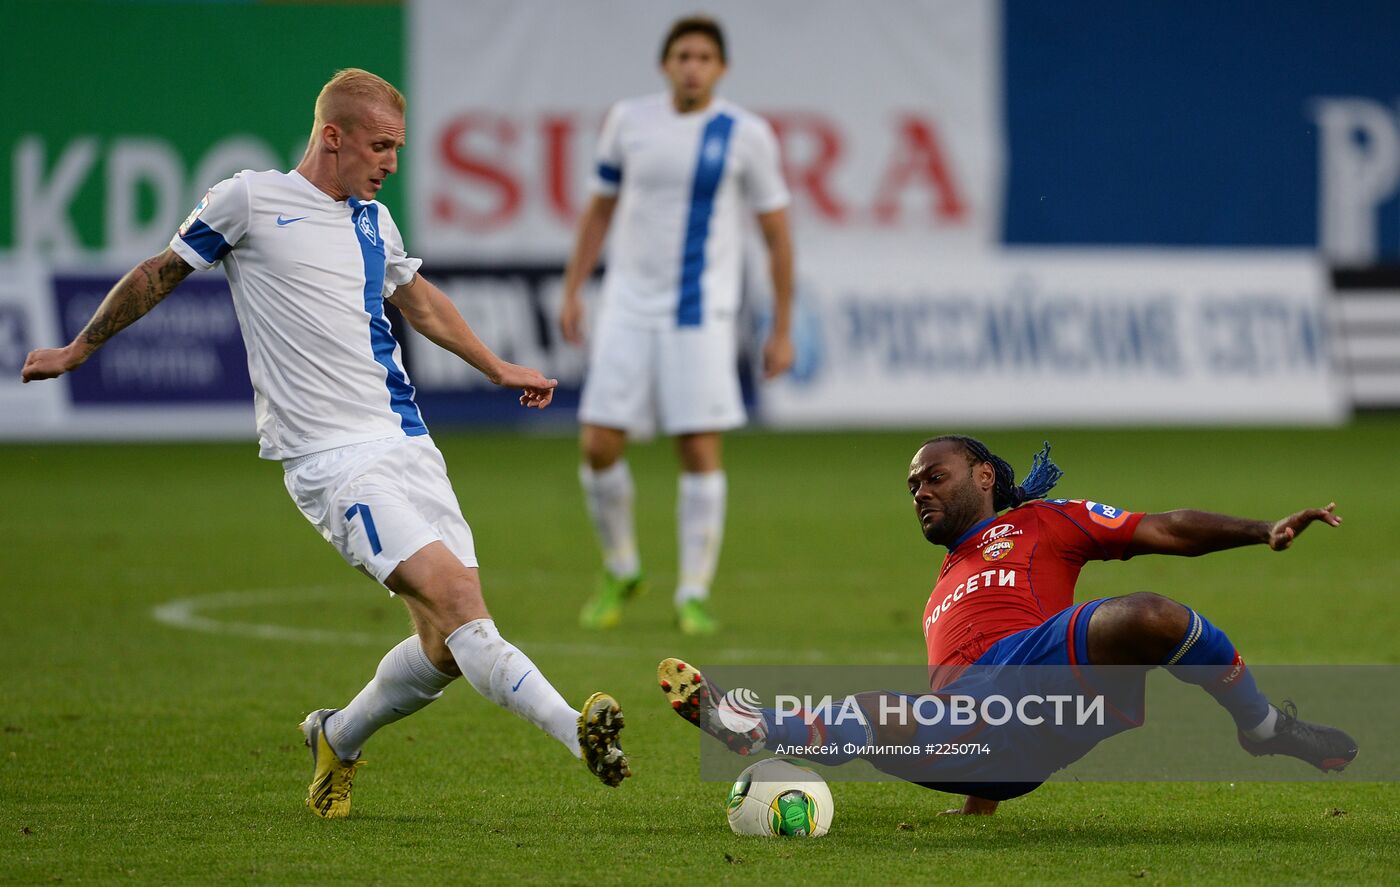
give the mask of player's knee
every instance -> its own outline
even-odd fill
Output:
[[[1140,592],[1122,598],[1131,615],[1133,624],[1139,633],[1149,638],[1175,643],[1186,629],[1189,619],[1189,610],[1181,604],[1164,596],[1149,592]]]
[[[456,576],[444,576],[435,581],[432,588],[420,595],[427,602],[432,613],[433,628],[439,631],[444,639],[459,627],[475,620],[491,618],[484,601],[479,582],[473,574],[464,574]]]
[[[613,431],[587,427],[580,433],[580,449],[583,460],[594,471],[606,470],[621,458],[625,445],[625,436]]]
[[[677,438],[677,448],[678,458],[684,471],[688,473],[709,473],[722,470],[722,437],[717,433],[704,433],[702,434],[682,435]]]

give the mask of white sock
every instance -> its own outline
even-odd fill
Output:
[[[1275,735],[1279,711],[1271,703],[1268,713],[1260,724],[1244,732],[1249,738],[1255,741],[1266,741]]]
[[[594,470],[584,462],[579,469],[579,479],[584,492],[588,511],[596,530],[603,552],[605,567],[613,577],[628,579],[637,575],[641,569],[635,536],[633,510],[634,489],[629,467],[626,460],[621,459],[606,469]]]
[[[677,606],[693,598],[706,599],[716,570],[723,535],[727,490],[727,475],[722,470],[708,473],[681,473],[677,509],[679,562],[679,580],[675,596]]]
[[[466,679],[484,697],[530,722],[563,743],[575,757],[581,757],[577,734],[579,712],[566,702],[527,656],[501,637],[492,619],[479,619],[462,625],[446,638],[446,644]]]
[[[438,698],[454,678],[438,670],[427,657],[417,636],[410,636],[390,650],[382,659],[373,678],[349,704],[329,717],[325,723],[326,737],[335,753],[344,761],[357,758],[365,741],[377,730],[423,708]]]

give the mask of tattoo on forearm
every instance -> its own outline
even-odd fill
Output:
[[[150,311],[192,272],[193,268],[168,249],[161,254],[145,261],[130,271],[112,288],[80,335],[84,343],[95,348]]]

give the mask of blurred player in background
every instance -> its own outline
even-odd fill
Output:
[[[424,336],[470,364],[497,385],[522,389],[522,406],[545,408],[557,383],[533,369],[504,362],[479,340],[443,292],[416,273],[422,261],[408,256],[388,208],[373,199],[396,168],[405,137],[405,99],[390,83],[364,70],[345,69],[329,80],[316,99],[313,135],[303,160],[292,173],[245,171],[212,187],[162,253],[138,265],[110,291],[82,332],[65,348],[34,350],[22,370],[23,381],[52,378],[76,369],[106,340],[150,311],[192,272],[223,263],[247,349],[262,458],[282,461],[286,488],[303,514],[349,563],[403,599],[417,631],[386,654],[369,684],[344,708],[315,710],[302,723],[314,770],[306,804],[322,818],[346,817],[361,747],[374,731],[427,706],[460,674],[479,692],[553,736],[607,785],[617,785],[631,772],[616,739],[624,720],[612,697],[594,693],[580,711],[569,706],[529,659],[499,634],[483,600],[471,530],[461,514],[443,459],[422,421],[382,304],[387,300]]]
[[[746,208],[755,214],[768,250],[774,304],[772,329],[763,349],[764,377],[772,378],[790,368],[794,356],[789,330],[793,281],[792,250],[786,209],[790,198],[781,174],[776,138],[765,120],[713,94],[727,64],[724,35],[715,20],[692,16],[675,22],[663,40],[660,61],[670,92],[618,102],[608,114],[598,146],[592,198],[583,215],[565,277],[561,327],[567,342],[584,342],[582,286],[592,273],[616,215],[601,306],[590,331],[590,364],[580,406],[581,486],[602,547],[605,571],[599,591],[579,616],[585,628],[608,628],[619,624],[623,603],[644,587],[634,528],[632,479],[624,454],[630,430],[649,433],[657,419],[663,432],[675,438],[681,469],[677,506],[679,577],[674,599],[679,627],[688,634],[709,634],[718,627],[707,604],[724,528],[727,487],[721,456],[722,433],[746,422],[737,372],[737,323]]]
[[[1055,733],[1045,729],[980,725],[922,727],[881,724],[876,712],[897,698],[880,692],[854,697],[874,728],[874,743],[954,743],[970,737],[1004,744],[1005,757],[1035,773],[1035,781],[997,781],[996,763],[971,756],[892,761],[867,758],[879,769],[941,791],[969,793],[962,813],[993,813],[998,801],[1024,794],[1107,738],[1142,723],[1142,679],[1148,667],[1163,666],[1180,680],[1199,685],[1233,716],[1240,745],[1251,754],[1296,756],[1323,771],[1344,769],[1357,754],[1356,742],[1341,730],[1300,720],[1289,703],[1281,709],[1270,704],[1227,635],[1191,608],[1162,596],[1145,592],[1073,605],[1075,582],[1084,563],[1150,554],[1193,556],[1259,543],[1281,552],[1311,523],[1341,524],[1333,503],[1268,522],[1190,510],[1144,514],[1078,498],[1040,501],[1062,475],[1044,447],[1024,482],[1016,484],[1011,466],[972,437],[949,435],[928,440],[914,455],[906,481],[925,539],[948,550],[922,618],[933,693],[948,694],[997,673],[1030,682],[1066,679],[1071,691],[1082,685],[1078,672],[1093,666],[1140,666],[1145,668],[1093,673],[1128,682],[1119,698],[1129,715],[1110,719],[1104,728]],[[743,754],[776,745],[856,748],[873,744],[863,724],[822,717],[809,724],[796,717],[777,722],[769,710],[754,730],[737,733],[725,726],[716,709],[724,694],[683,662],[668,658],[658,668],[661,687],[677,712]],[[826,765],[850,761],[854,753],[807,756]],[[1019,666],[1068,666],[1058,669],[1015,671]]]

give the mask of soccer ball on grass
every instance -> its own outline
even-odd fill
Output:
[[[831,792],[822,777],[813,770],[779,759],[767,759],[754,764],[743,771],[729,791],[727,805],[729,825],[736,834],[769,837],[777,836],[814,837],[826,834],[830,827],[834,810]]]

